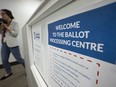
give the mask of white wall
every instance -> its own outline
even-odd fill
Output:
[[[42,82],[41,79],[40,75],[37,75],[40,73],[36,71],[38,70],[35,70],[34,63],[34,59],[32,45],[31,27],[30,28],[31,23],[33,27],[33,25],[39,26],[40,24],[42,27],[42,31],[44,50],[45,48],[44,53],[45,51],[44,56],[44,74],[43,72],[44,76],[43,77],[46,82],[49,86],[50,87],[51,87],[48,82],[49,82],[48,79],[48,65],[49,67],[48,61],[49,63],[48,54],[48,49],[47,51],[48,45],[48,40],[47,42],[48,36],[48,24],[57,20],[59,20],[70,16],[84,12],[95,8],[98,7],[102,6],[107,3],[110,3],[110,0],[85,0],[87,1],[83,0],[78,0],[74,2],[73,2],[70,4],[66,5],[60,9],[58,11],[57,8],[62,4],[60,3],[64,3],[64,1],[60,0],[51,0],[44,6],[43,7],[36,15],[35,13],[35,16],[31,19],[32,20],[28,22],[23,30],[25,31],[26,37],[24,39],[24,46],[25,46],[24,50],[25,50],[24,55],[26,58],[27,74],[28,79],[29,87],[45,87],[43,83],[40,82]],[[58,5],[58,2],[56,5],[55,1],[60,1]],[[55,8],[57,10],[54,12],[52,12]],[[51,14],[47,16],[46,14],[49,14],[51,12]],[[44,18],[43,15],[44,15],[46,17]],[[26,47],[28,49],[25,49]],[[43,18],[43,19],[42,19],[42,16]],[[39,20],[41,19],[43,20]]]
[[[14,16],[16,21],[19,23],[20,29],[19,38],[21,54],[23,55],[22,44],[22,28],[24,25],[29,19],[41,3],[43,1],[41,0],[0,0],[0,9],[7,9],[11,10]],[[11,54],[10,62],[11,61],[15,61],[15,60],[12,56]],[[0,59],[0,64],[2,64],[1,61],[1,56]]]

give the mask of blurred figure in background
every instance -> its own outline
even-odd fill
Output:
[[[1,41],[2,45],[1,50],[1,54],[3,66],[4,67],[6,71],[6,75],[4,75],[4,76],[0,78],[0,80],[3,80],[7,78],[12,75],[12,72],[11,67],[9,61],[9,57],[10,53],[12,53],[16,60],[25,67],[24,59],[22,57],[20,53],[19,45],[17,35],[18,37],[19,31],[19,26],[17,22],[13,20],[14,18],[11,11],[7,9],[1,9],[0,14],[2,18],[2,21],[0,21],[1,25],[0,26],[0,32],[2,35]],[[6,19],[6,23],[5,21]]]

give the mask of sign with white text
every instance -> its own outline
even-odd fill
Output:
[[[48,25],[49,31],[49,45],[55,46],[61,48],[76,52],[82,54],[86,55],[102,60],[110,63],[115,64],[116,56],[116,48],[115,44],[116,40],[116,25],[115,27],[116,19],[116,3],[113,4],[87,12],[69,17],[65,19],[57,21]]]

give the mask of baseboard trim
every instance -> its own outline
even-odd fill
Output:
[[[13,66],[19,64],[17,61],[13,61],[15,62],[11,62],[10,65]],[[2,66],[4,65],[0,64],[0,69],[4,67]]]

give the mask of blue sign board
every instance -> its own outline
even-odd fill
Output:
[[[78,53],[83,54],[88,56],[93,57],[97,59],[105,61],[110,63],[115,64],[116,60],[116,3],[113,3],[108,5],[92,10],[79,14],[73,16],[48,24],[48,37],[49,45],[50,45],[64,49],[72,51]]]

